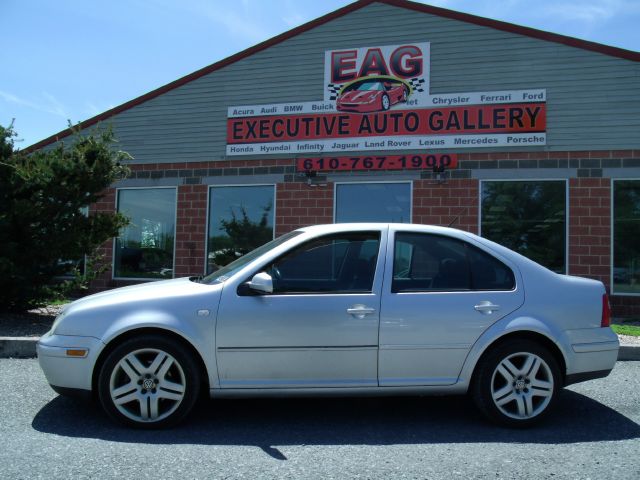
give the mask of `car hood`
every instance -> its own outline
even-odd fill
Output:
[[[75,301],[65,307],[61,312],[65,315],[75,314],[86,310],[104,307],[110,307],[127,303],[153,302],[163,302],[170,298],[182,297],[192,295],[196,293],[204,287],[209,287],[208,290],[211,290],[211,286],[205,286],[199,283],[191,281],[188,277],[160,281],[155,281],[114,289],[91,295]]]
[[[355,90],[344,93],[340,98],[341,101],[351,102],[358,103],[364,103],[372,101],[378,96],[380,92],[374,91],[357,91]]]
[[[108,338],[128,329],[133,325],[166,328],[177,330],[198,319],[198,311],[214,312],[216,312],[223,284],[209,285],[191,281],[187,277],[171,280],[152,282],[111,290],[86,297],[69,304],[55,321],[49,334],[80,336],[88,336],[103,339]],[[210,322],[201,322],[200,327],[206,329]],[[200,331],[196,336],[206,334]]]

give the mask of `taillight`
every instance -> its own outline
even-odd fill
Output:
[[[611,311],[608,296],[605,292],[602,298],[602,308],[601,327],[609,327],[611,319]]]

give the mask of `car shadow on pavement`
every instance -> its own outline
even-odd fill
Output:
[[[614,410],[586,396],[567,390],[562,393],[554,411],[540,426],[522,430],[498,427],[484,420],[467,397],[330,398],[300,399],[246,399],[201,401],[186,423],[170,430],[150,431],[130,429],[116,425],[107,418],[98,404],[57,396],[38,412],[32,422],[34,430],[63,436],[94,438],[119,442],[158,444],[247,445],[260,447],[266,453],[280,460],[286,459],[274,445],[339,445],[434,444],[482,442],[555,444],[622,440],[640,437],[640,425]]]

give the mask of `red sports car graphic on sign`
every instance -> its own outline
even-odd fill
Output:
[[[371,77],[361,78],[348,84],[341,90],[336,102],[337,111],[369,112],[387,110],[393,105],[402,102],[406,102],[411,92],[410,86],[397,78],[384,76]]]

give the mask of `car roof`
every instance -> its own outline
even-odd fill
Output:
[[[398,231],[440,234],[466,241],[471,240],[475,243],[479,244],[516,264],[521,268],[532,268],[536,270],[551,273],[551,271],[522,255],[500,244],[467,231],[449,227],[420,224],[363,222],[361,223],[339,223],[318,225],[303,227],[296,230],[311,234],[336,233],[350,231],[384,230],[389,229],[394,231]]]
[[[446,234],[460,238],[467,236],[472,236],[480,238],[468,232],[453,228],[433,225],[398,223],[361,222],[355,223],[340,223],[316,225],[304,227],[297,230],[307,233],[325,233],[349,231],[380,230],[387,229],[403,231]]]

